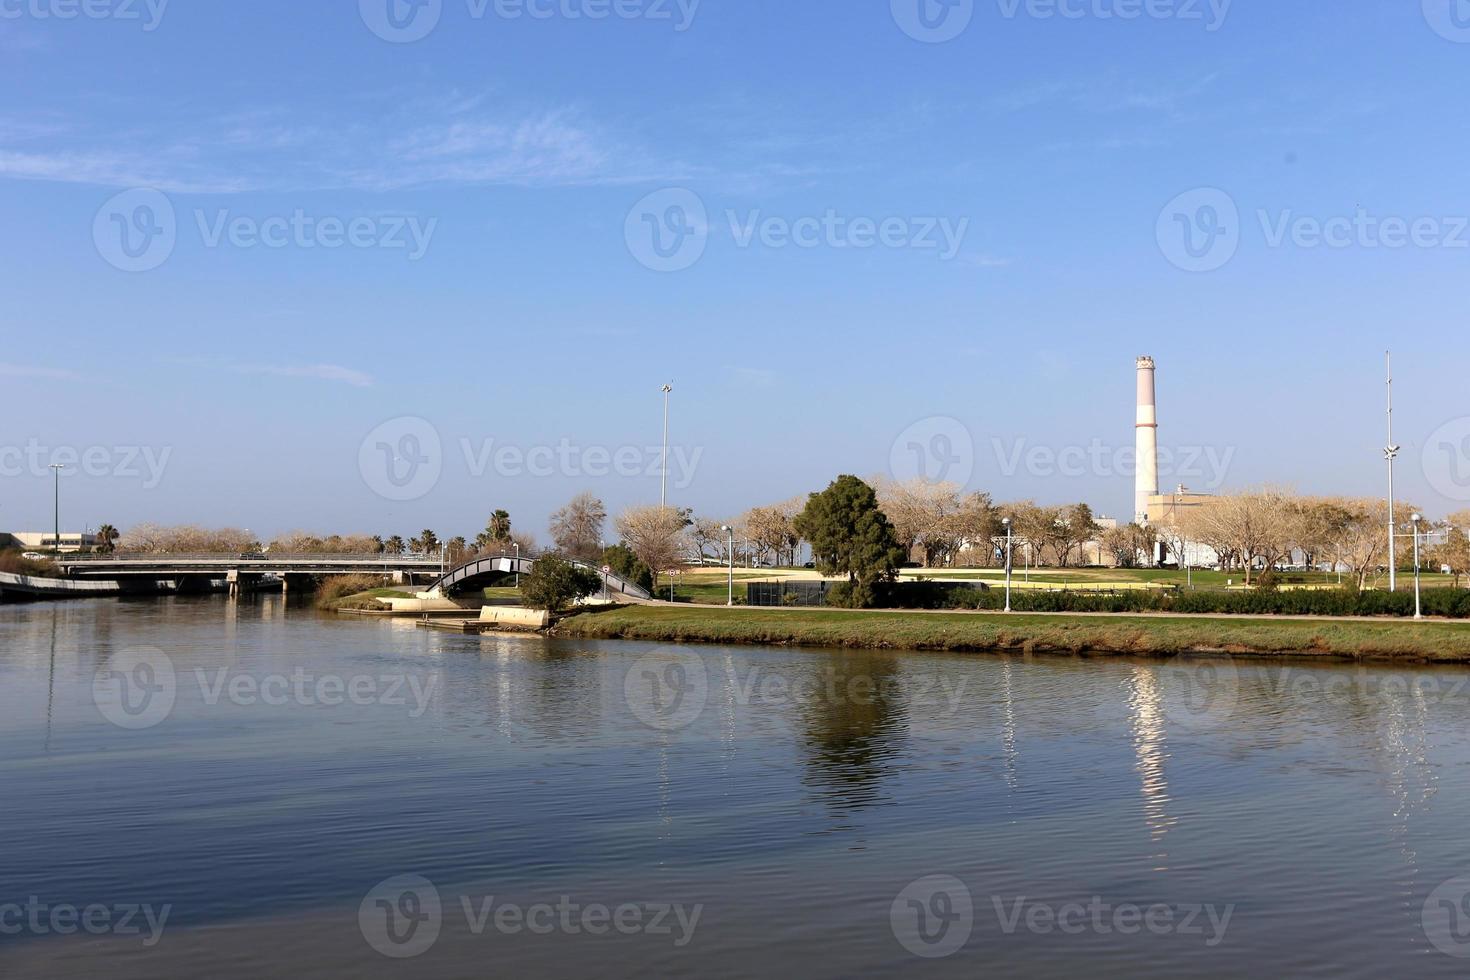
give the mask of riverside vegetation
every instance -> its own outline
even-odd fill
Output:
[[[1423,624],[1373,620],[1210,619],[1162,616],[1111,616],[1015,614],[1004,616],[975,613],[639,606],[586,611],[561,619],[554,632],[570,637],[680,643],[689,642],[968,652],[1044,652],[1162,657],[1201,652],[1240,655],[1298,655],[1414,662],[1470,662],[1470,623]]]

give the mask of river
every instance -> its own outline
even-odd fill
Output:
[[[959,977],[1462,976],[1470,962],[1470,671],[1248,660],[1137,660],[704,647],[472,636],[417,630],[411,622],[327,617],[274,596],[232,601],[216,597],[0,606],[0,753],[7,843],[0,871],[0,974],[8,976],[211,977],[308,976],[889,977],[916,972]]]

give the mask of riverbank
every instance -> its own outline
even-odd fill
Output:
[[[1417,623],[1387,620],[1333,620],[1105,615],[996,614],[640,606],[583,612],[563,619],[554,629],[556,636],[682,643],[709,643],[966,652],[1027,652],[1166,657],[1184,653],[1228,653],[1232,655],[1296,655],[1359,660],[1375,659],[1408,662],[1470,663],[1470,623]]]

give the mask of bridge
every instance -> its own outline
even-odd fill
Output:
[[[432,585],[429,592],[436,596],[446,597],[459,592],[479,590],[508,575],[529,574],[536,564],[536,559],[507,555],[478,558],[451,570]],[[594,573],[604,582],[606,594],[645,601],[653,600],[651,594],[640,586],[585,562],[568,559],[572,564]]]
[[[55,560],[63,576],[70,580],[120,583],[123,591],[169,581],[180,592],[208,582],[227,581],[231,595],[266,578],[280,579],[283,591],[291,591],[293,578],[300,585],[307,579],[350,574],[384,575],[402,584],[412,584],[416,578],[434,578],[429,591],[438,597],[483,588],[505,576],[531,573],[537,559],[509,554],[479,557],[447,571],[437,555],[316,555],[126,554],[104,555],[64,555]],[[653,598],[643,587],[584,562],[571,562],[604,580],[606,593],[645,602]]]
[[[417,578],[440,577],[445,571],[439,556],[417,555],[278,554],[120,554],[100,555],[62,555],[55,562],[64,577],[74,580],[108,581],[121,583],[124,589],[160,582],[172,582],[179,591],[187,591],[193,585],[224,580],[233,595],[243,586],[269,578],[279,578],[283,590],[290,591],[293,578],[300,585],[304,580],[337,575],[359,574],[382,575],[400,583],[411,583]]]

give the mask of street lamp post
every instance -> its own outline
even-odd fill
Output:
[[[1389,527],[1388,548],[1389,579],[1390,591],[1396,591],[1397,572],[1396,565],[1396,522],[1394,492],[1394,463],[1401,447],[1394,444],[1392,435],[1393,409],[1391,353],[1386,353],[1388,397],[1387,419],[1388,429],[1388,444],[1384,451],[1388,466],[1388,523]]]
[[[1011,599],[1013,562],[1012,553],[1012,519],[1007,517],[1002,520],[1006,535],[1006,560],[1005,564],[1006,572],[1006,602],[1004,611],[1008,613],[1012,611]]]
[[[1423,516],[1415,512],[1411,517],[1413,529],[1414,551],[1414,562],[1415,570],[1414,574],[1415,588],[1415,620],[1423,620],[1420,577],[1420,528]]]
[[[519,546],[518,542],[513,542],[513,546],[515,559],[515,585],[518,590],[520,586]]]
[[[721,528],[727,533],[727,559],[728,581],[728,606],[733,607],[734,603],[733,586],[733,567],[734,563],[733,544],[733,526],[726,525]]]
[[[49,464],[54,474],[54,526],[53,549],[54,554],[61,555],[61,545],[59,529],[59,475],[64,468],[63,464]]]
[[[662,462],[661,489],[661,508],[666,506],[666,496],[668,469],[668,443],[669,421],[669,399],[674,387],[670,384],[665,384],[661,389],[664,396],[664,412]]]

